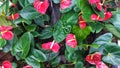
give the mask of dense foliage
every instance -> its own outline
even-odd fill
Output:
[[[120,15],[120,4],[119,0],[10,0],[0,0],[0,47],[3,52],[10,52],[13,57],[14,55],[14,59],[10,64],[9,60],[7,60],[3,62],[1,67],[7,68],[6,65],[10,65],[9,66],[8,68],[19,68],[19,64],[15,63],[16,61],[21,62],[23,62],[23,68],[55,68],[71,68],[69,67],[76,68],[110,68],[112,64],[113,65],[120,65],[120,48],[114,40],[115,39],[120,39],[120,19],[119,21]]]

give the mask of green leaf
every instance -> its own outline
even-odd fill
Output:
[[[113,34],[120,39],[120,33],[113,25],[109,24],[105,24],[105,26],[107,29],[108,30]]]
[[[98,33],[103,29],[104,25],[103,24],[99,22],[94,22],[96,23],[90,23],[90,25],[92,28],[92,32],[94,33]]]
[[[91,44],[90,46],[96,49],[100,46],[97,44]]]
[[[120,58],[119,60],[120,56],[120,47],[117,45],[106,45],[105,50],[104,52],[105,56],[103,56],[102,60],[107,63],[109,63],[115,65],[120,65]]]
[[[112,16],[111,21],[111,22],[118,31],[120,32],[120,26],[119,28],[120,24],[120,14],[116,14]]]
[[[9,11],[9,0],[6,0],[6,11],[5,9],[6,13],[7,15]]]
[[[14,52],[15,56],[16,56],[16,55],[23,59],[25,59],[28,54],[30,49],[31,39],[31,34],[28,32],[27,32],[23,34],[20,38],[15,45],[13,49],[15,53]]]
[[[1,38],[0,39],[0,48],[4,47],[6,44],[6,40]]]
[[[79,48],[75,47],[77,48],[71,48],[70,46],[66,45],[66,50],[70,53],[72,53]]]
[[[77,0],[78,4],[77,2],[77,6],[81,9],[83,19],[88,22],[92,22],[92,20],[90,18],[93,13],[93,11],[89,3],[88,4],[88,0]]]
[[[75,68],[84,68],[84,64],[83,63],[79,61],[79,63],[78,61],[75,65]]]
[[[58,65],[60,62],[60,57],[57,57],[51,61],[52,68],[53,67],[59,66]]]
[[[29,4],[28,0],[18,0],[19,4],[23,7],[24,7],[28,5],[29,5]]]
[[[37,26],[33,24],[31,25],[29,25],[25,27],[26,29],[27,30],[31,32],[31,31],[35,31]]]
[[[39,62],[30,56],[31,57],[27,57],[25,60],[27,63],[28,64],[32,66],[34,68],[41,68],[41,66]]]
[[[73,25],[77,23],[78,19],[78,15],[79,17],[78,13],[73,12],[75,11],[71,11],[67,13],[66,13],[63,15],[61,20],[64,22],[65,22],[65,24]]]
[[[32,53],[31,53],[30,57],[34,58],[36,61],[41,62],[45,62],[47,59],[46,55],[41,51],[36,49],[32,49]]]
[[[88,26],[84,29],[82,29],[78,26],[73,26],[72,31],[75,35],[77,39],[78,40],[82,40],[86,39],[86,37],[90,34],[91,30],[91,28],[92,27]]]
[[[20,11],[20,15],[25,19],[34,19],[39,16],[40,16],[40,13],[37,12],[34,8],[35,7],[27,6]]]
[[[60,42],[64,40],[68,33],[70,33],[71,29],[70,31],[71,27],[72,26],[67,25],[63,25],[63,23],[60,19],[55,25],[54,27],[53,34],[54,40],[59,43]]]
[[[53,33],[53,31],[52,27],[49,26],[44,29],[42,31],[39,36],[40,39],[47,39],[51,37],[52,37]]]
[[[98,44],[99,46],[104,45],[108,43],[111,43],[113,35],[110,33],[106,33],[102,35],[96,39],[93,43],[94,44]]]
[[[40,26],[44,26],[44,21],[39,17],[37,18],[34,19],[34,20],[36,24]]]

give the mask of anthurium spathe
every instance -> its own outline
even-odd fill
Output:
[[[47,0],[34,0],[34,4],[33,2],[34,7],[39,13],[44,14],[45,14],[49,6],[49,1]]]
[[[100,3],[100,0],[89,0],[89,3],[92,4]]]
[[[9,30],[12,30],[12,26],[0,26],[0,31],[2,38],[8,40],[12,40],[12,39],[14,35],[12,31]]]
[[[12,65],[10,61],[7,60],[2,63],[2,68],[12,68]]]
[[[42,48],[46,50],[51,50],[56,53],[59,51],[60,47],[58,43],[54,41],[53,42],[49,42],[45,43],[42,44]]]
[[[19,18],[19,13],[14,13],[16,14],[12,14],[11,16],[8,16],[8,19],[13,20],[15,20]]]
[[[60,5],[60,9],[63,10],[67,8],[71,5],[71,0],[61,0]]]
[[[66,38],[66,44],[71,47],[74,48],[77,46],[77,41],[74,34],[68,34]]]
[[[103,4],[101,3],[96,3],[96,6],[99,11],[102,11],[102,8]]]
[[[79,23],[80,28],[83,29],[86,27],[86,21],[84,20],[83,19],[81,15],[79,18],[78,24]]]
[[[89,62],[91,64],[95,64],[101,61],[101,53],[97,52],[93,54],[91,54],[86,56],[85,60]]]
[[[96,64],[96,68],[108,68],[108,66],[103,62],[99,62]]]

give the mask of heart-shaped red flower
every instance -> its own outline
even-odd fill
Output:
[[[89,0],[89,3],[92,4],[100,3],[100,0]]]
[[[3,68],[12,68],[12,65],[10,61],[7,60],[3,62],[2,65]]]
[[[109,20],[112,16],[112,12],[105,12],[104,15],[105,15],[104,20]]]
[[[34,7],[39,13],[44,14],[45,14],[49,6],[49,4],[48,0],[40,1],[42,0],[34,0],[34,4],[33,2]]]
[[[79,22],[78,20],[80,28],[83,29],[86,27],[86,21],[84,20],[83,19],[81,15],[79,18]]]
[[[108,68],[108,66],[103,62],[99,62],[96,64],[96,68]]]
[[[91,54],[86,56],[85,60],[89,62],[91,64],[96,64],[101,61],[101,54],[99,52],[95,52],[97,53]]]
[[[74,48],[77,46],[77,41],[74,34],[68,34],[66,38],[66,44],[71,47]]]
[[[13,14],[10,16],[8,16],[8,19],[13,20],[15,20],[19,18],[19,13],[15,13],[17,14]]]
[[[96,3],[96,6],[99,11],[102,11],[102,5],[104,5],[100,3]]]
[[[42,48],[46,50],[51,50],[56,53],[58,52],[60,48],[59,44],[54,41],[52,42],[44,43],[42,44]]]
[[[67,8],[71,5],[71,0],[61,0],[60,5],[60,9],[63,10]]]

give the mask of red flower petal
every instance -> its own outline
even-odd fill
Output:
[[[99,62],[96,64],[96,68],[108,68],[108,67],[105,63],[101,62]]]
[[[11,62],[6,60],[6,61],[3,62],[2,65],[4,68],[12,68],[12,66]]]
[[[97,20],[98,16],[97,14],[92,14],[91,16],[91,20]]]
[[[13,14],[10,16],[8,16],[8,19],[13,20],[15,20],[19,18],[19,13],[15,13],[17,14]]]
[[[67,8],[71,5],[71,0],[61,0],[60,5],[60,9],[63,10]]]
[[[89,3],[92,4],[100,3],[100,0],[89,0]]]
[[[39,0],[35,0],[33,4],[35,9],[40,13],[43,14],[45,14],[49,6],[49,4],[48,0],[41,1]]]
[[[83,20],[82,16],[80,16],[79,19],[79,24],[80,28],[84,29],[86,26],[86,21]]]
[[[58,43],[54,42],[50,42],[42,44],[42,48],[46,50],[51,50],[56,53],[59,51],[60,47]]]
[[[96,64],[101,61],[101,54],[99,52],[95,52],[97,53],[91,54],[86,56],[85,60],[89,62],[91,64]]]
[[[71,47],[74,48],[77,46],[77,41],[74,34],[68,34],[66,38],[66,44]]]
[[[44,43],[42,44],[42,48],[46,50],[50,50],[50,46],[52,42],[47,42],[49,43]]]
[[[0,26],[0,31],[8,31],[12,29],[14,27],[10,26]]]
[[[54,43],[53,47],[51,48],[53,52],[57,53],[59,51],[60,47],[58,43]]]
[[[99,11],[102,11],[102,4],[100,3],[96,3],[96,6]]]
[[[111,18],[112,17],[112,13],[110,12],[105,12],[105,16],[104,20],[107,20]]]
[[[34,68],[32,66],[28,65],[26,66],[22,67],[24,68]]]
[[[3,31],[5,32],[1,32],[2,36],[2,38],[6,39],[7,40],[12,40],[12,39],[14,35],[11,31]]]

